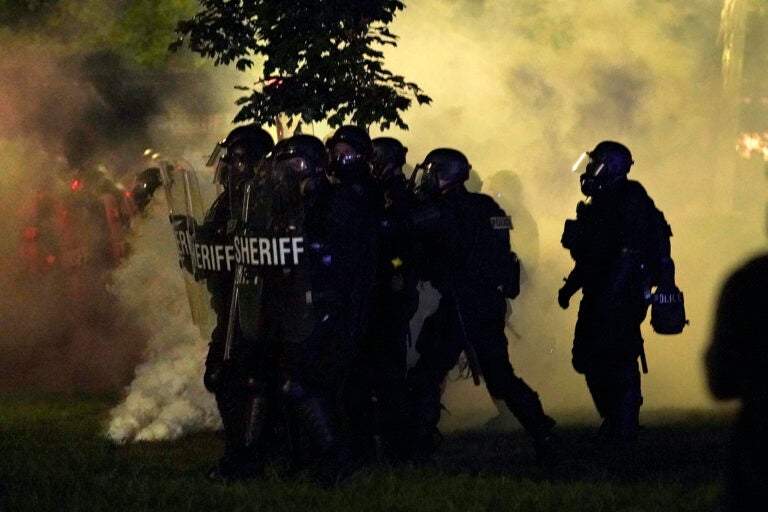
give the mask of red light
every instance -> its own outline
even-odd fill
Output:
[[[125,194],[126,197],[130,197],[131,195],[130,191],[127,191],[126,189]]]
[[[79,186],[79,181],[78,179],[74,179],[71,185],[71,190],[77,190]]]

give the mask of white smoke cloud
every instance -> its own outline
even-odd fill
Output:
[[[179,266],[165,200],[156,196],[146,216],[137,220],[137,232],[132,240],[133,254],[127,263],[113,273],[113,290],[124,308],[151,333],[145,352],[146,360],[136,368],[134,379],[126,390],[124,400],[112,410],[106,436],[117,442],[175,439],[187,433],[219,427],[220,422],[212,395],[203,387],[202,378],[208,340],[193,322],[188,303],[182,272]],[[158,190],[155,196],[162,195],[162,190]]]

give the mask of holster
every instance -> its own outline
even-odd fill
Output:
[[[511,251],[509,255],[509,275],[501,290],[503,295],[507,298],[514,299],[519,295],[520,291],[521,267],[520,261],[517,255],[514,251]]]

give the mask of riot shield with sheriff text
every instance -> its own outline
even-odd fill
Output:
[[[234,240],[235,257],[242,274],[239,284],[239,316],[240,328],[247,337],[253,339],[263,339],[265,335],[262,331],[265,321],[274,326],[279,325],[280,338],[279,343],[300,343],[310,334],[313,324],[312,303],[305,248],[305,223],[300,181],[283,162],[266,159],[260,165],[253,180],[247,185],[244,202],[242,228]]]
[[[165,160],[160,163],[163,187],[169,210],[169,218],[176,242],[180,267],[183,269],[183,277],[192,319],[205,340],[209,337],[215,323],[215,316],[210,306],[209,294],[205,286],[204,275],[199,260],[195,253],[196,230],[204,221],[205,209],[195,171],[188,162],[177,160]]]

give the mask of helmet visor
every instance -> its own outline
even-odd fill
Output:
[[[313,173],[305,158],[298,156],[293,156],[287,158],[279,159],[275,165],[275,172],[277,176],[290,175],[301,177],[306,177]]]
[[[214,183],[223,185],[227,175],[227,166],[225,157],[219,156],[216,162],[216,167],[214,175]]]
[[[590,152],[584,151],[586,152],[581,153],[571,168],[571,173],[577,173],[580,175],[587,175],[595,177],[599,177],[605,169],[605,164],[595,159]]]
[[[439,190],[439,179],[433,165],[430,170],[430,167],[423,164],[418,164],[414,169],[409,181],[410,187],[418,198],[423,200],[435,198],[438,194]]]

